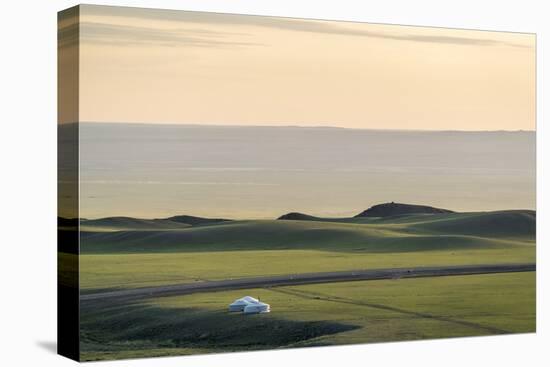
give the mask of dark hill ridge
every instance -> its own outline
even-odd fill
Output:
[[[296,212],[292,212],[281,216],[276,219],[281,220],[317,220],[321,219],[321,218],[301,213]]]
[[[170,221],[179,223],[183,223],[191,225],[211,224],[214,223],[225,222],[232,221],[228,219],[214,218],[206,218],[187,215],[179,215],[171,217],[163,219]]]
[[[429,206],[398,203],[390,202],[392,203],[386,203],[375,205],[355,216],[355,218],[368,217],[386,217],[407,214],[437,214],[454,213],[453,211],[445,209],[437,208]]]
[[[510,238],[525,236],[535,237],[536,233],[536,212],[532,210],[504,210],[506,211],[488,212],[478,212],[463,214],[458,214],[446,220],[438,220],[414,224],[417,229],[432,231],[443,233],[450,233],[488,237],[493,237],[506,236]]]
[[[208,225],[191,226],[187,224],[179,224],[185,228],[176,231],[173,226],[166,230],[162,228],[150,230],[136,229],[124,229],[117,231],[85,231],[81,233],[81,252],[88,253],[192,252],[217,251],[314,249],[324,251],[388,253],[441,250],[453,250],[498,249],[523,252],[522,247],[534,245],[536,236],[536,215],[533,211],[521,210],[504,211],[439,214],[411,214],[412,222],[400,216],[387,217],[382,220],[374,217],[372,221],[368,218],[349,219],[339,222],[333,219],[325,220],[247,220]]]
[[[440,214],[455,213],[454,211],[422,205],[407,204],[390,202],[392,203],[386,203],[375,205],[355,216],[352,218],[374,218],[389,217],[412,214]],[[279,220],[325,220],[328,218],[322,218],[297,212],[291,212],[276,218]],[[341,220],[345,220],[350,218],[338,218]]]
[[[206,218],[184,215],[173,216],[173,217],[158,219],[144,219],[128,217],[110,217],[95,219],[81,219],[79,223],[87,227],[106,228],[124,230],[140,230],[163,229],[179,229],[191,226],[196,226],[220,223],[231,221],[228,219],[210,218]],[[65,220],[60,221],[64,223],[68,221],[64,219]]]

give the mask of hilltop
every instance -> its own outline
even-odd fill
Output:
[[[350,218],[323,218],[297,212],[293,212],[285,214],[276,219],[281,220],[299,220],[324,221],[328,220],[333,221],[349,221],[355,218],[381,218],[414,214],[445,214],[456,213],[451,210],[422,205],[408,204],[391,202],[387,203],[377,204]]]
[[[232,221],[231,220],[218,218],[208,218],[186,215],[177,215],[172,217],[156,219],[144,219],[128,217],[110,217],[95,219],[81,219],[80,222],[81,229],[94,231],[101,230],[105,230],[109,231],[116,230],[148,230],[181,229],[193,226],[198,226]],[[61,218],[60,223],[67,223],[67,219]]]
[[[452,210],[445,209],[422,205],[407,204],[390,202],[392,203],[386,203],[375,205],[355,216],[355,218],[368,217],[386,217],[399,215],[412,214],[443,214],[454,213]]]
[[[164,220],[192,225],[210,224],[214,223],[227,222],[232,220],[227,219],[217,218],[208,218],[186,215],[178,215],[174,216],[164,219]]]
[[[281,216],[276,219],[281,220],[320,220],[321,218],[301,213],[297,212],[292,212]]]

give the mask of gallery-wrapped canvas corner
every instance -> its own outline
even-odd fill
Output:
[[[59,90],[58,161],[58,353],[82,361],[261,350],[535,332],[536,213],[535,104],[535,35],[527,34],[151,9],[82,5],[59,12],[58,69]]]

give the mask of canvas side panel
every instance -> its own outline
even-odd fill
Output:
[[[79,127],[78,123],[79,109],[79,6],[58,12],[58,276],[57,299],[58,303],[57,326],[57,332],[58,354],[79,361],[79,202]]]

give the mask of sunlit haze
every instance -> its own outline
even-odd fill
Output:
[[[526,34],[387,25],[178,11],[84,5],[80,7],[80,121],[101,122],[132,122],[232,125],[286,125],[389,129],[468,130],[535,130],[535,35]]]

